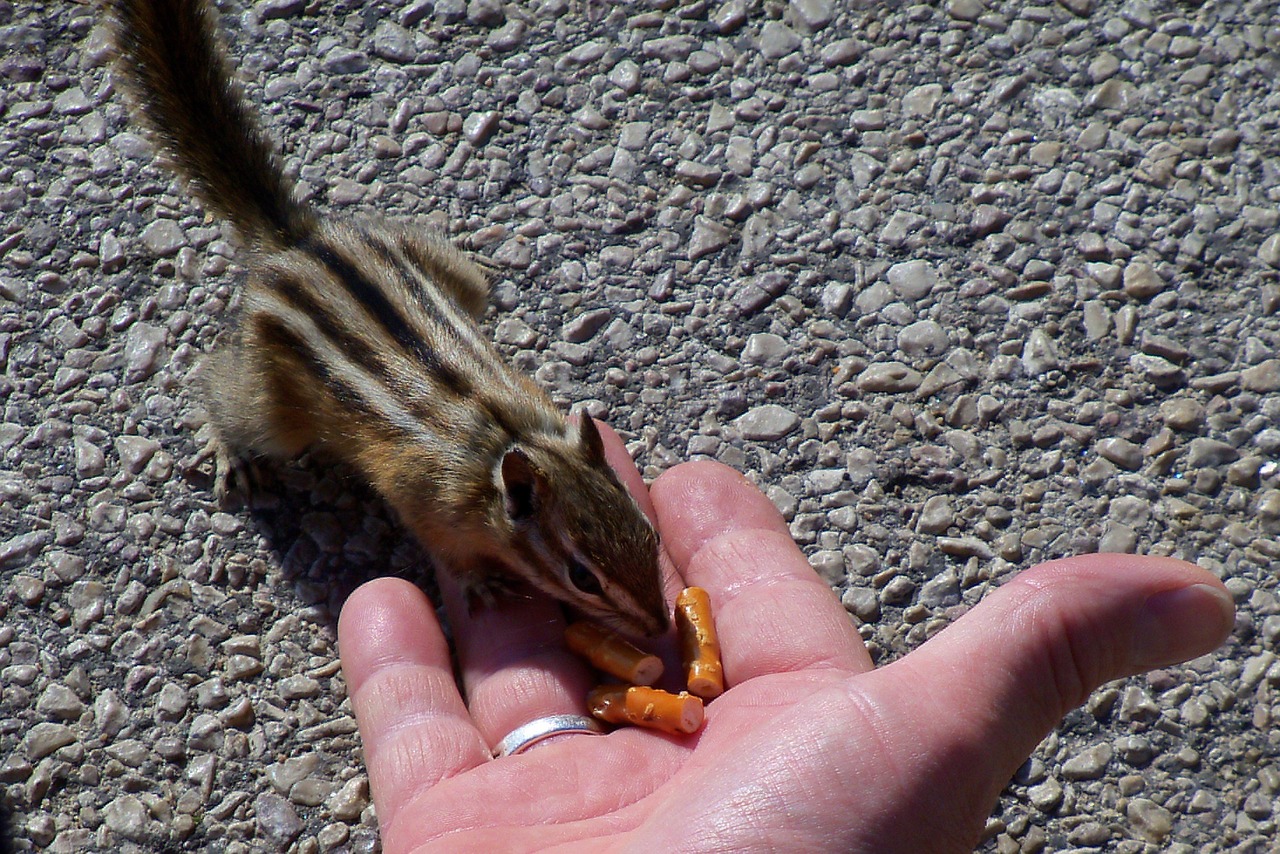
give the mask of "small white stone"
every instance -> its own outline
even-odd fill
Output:
[[[41,759],[60,748],[75,742],[76,738],[74,731],[68,725],[48,722],[40,722],[32,726],[23,739],[23,743],[27,757],[33,761]]]
[[[768,364],[779,363],[790,352],[790,348],[785,338],[772,333],[756,333],[749,336],[741,354],[742,361],[752,364]]]
[[[915,87],[906,94],[903,99],[903,109],[905,114],[928,118],[932,116],[943,94],[943,87],[939,84],[931,83]]]
[[[890,267],[886,275],[890,285],[901,298],[909,300],[918,300],[928,295],[938,284],[939,276],[936,270],[929,262],[917,259],[896,264]]]
[[[499,129],[500,113],[496,111],[485,111],[470,114],[463,122],[463,134],[472,145],[481,146]]]
[[[103,807],[103,821],[114,831],[129,840],[140,840],[145,836],[150,819],[147,809],[139,798],[129,793],[116,798]]]
[[[834,17],[834,10],[831,0],[792,0],[791,6],[802,23],[811,31],[817,31],[829,25]]]
[[[695,220],[694,231],[688,246],[688,257],[690,261],[696,260],[719,250],[730,242],[732,235],[730,229],[703,216],[698,216]]]
[[[1103,774],[1113,755],[1112,745],[1104,743],[1084,750],[1076,754],[1062,764],[1062,774],[1066,779],[1075,781],[1096,779]]]
[[[855,384],[864,391],[898,393],[912,391],[919,387],[923,379],[921,374],[903,363],[890,361],[877,363],[868,366],[858,377]]]
[[[926,500],[922,506],[917,523],[917,530],[922,533],[931,534],[943,534],[954,523],[955,517],[948,498],[943,495],[935,495]]]
[[[126,382],[135,382],[147,378],[159,368],[161,363],[160,357],[167,337],[166,329],[146,323],[137,322],[130,325],[125,342]]]
[[[1059,367],[1060,363],[1056,347],[1050,337],[1042,329],[1035,329],[1030,334],[1024,346],[1022,357],[1022,363],[1027,373],[1031,376],[1039,376]]]
[[[1153,296],[1165,289],[1165,282],[1151,265],[1140,262],[1134,262],[1125,267],[1123,278],[1123,288],[1126,293],[1136,298],[1145,299]]]
[[[762,26],[759,41],[760,52],[767,58],[773,60],[780,59],[795,51],[801,44],[801,39],[790,27],[778,20],[769,20]]]
[[[773,441],[783,438],[799,426],[800,417],[790,410],[778,405],[766,404],[755,408],[737,418],[733,423],[744,438],[755,441]]]
[[[141,235],[142,242],[152,254],[162,257],[175,256],[179,249],[187,244],[187,237],[179,225],[172,220],[160,219],[154,221],[145,227]]]
[[[1266,239],[1259,248],[1258,253],[1258,258],[1271,267],[1280,268],[1280,234],[1274,234]]]

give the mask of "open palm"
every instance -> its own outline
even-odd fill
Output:
[[[899,661],[876,670],[842,607],[805,561],[770,502],[735,472],[714,463],[686,463],[659,477],[647,495],[613,433],[607,433],[612,460],[657,520],[667,554],[683,582],[707,588],[714,604],[730,690],[707,706],[706,726],[692,737],[673,737],[639,729],[553,738],[520,755],[493,759],[490,748],[520,724],[548,714],[581,713],[593,677],[563,646],[560,608],[546,601],[511,602],[471,615],[447,584],[443,585],[467,699],[459,693],[445,638],[428,599],[406,581],[381,578],[358,589],[343,608],[338,637],[386,851],[642,850],[647,851],[971,851],[1003,785],[1061,717],[1105,681],[1200,655],[1216,647],[1231,629],[1233,610],[1227,590],[1207,572],[1176,559],[1097,554],[1041,565],[1018,576],[932,640]]]

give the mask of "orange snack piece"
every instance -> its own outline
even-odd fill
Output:
[[[567,645],[574,652],[586,658],[598,669],[621,680],[637,685],[650,686],[661,677],[664,668],[661,660],[658,656],[644,652],[617,635],[591,623],[585,622],[576,622],[567,627],[565,635]]]
[[[690,692],[704,699],[712,699],[722,694],[725,689],[719,643],[712,614],[709,595],[703,588],[689,587],[681,591],[676,601],[675,617],[688,688]]]
[[[601,720],[616,724],[628,723],[676,734],[689,734],[699,729],[703,723],[704,711],[702,700],[686,692],[675,694],[645,686],[604,685],[596,688],[588,696],[587,705],[590,712]]]

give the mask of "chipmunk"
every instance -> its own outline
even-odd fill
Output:
[[[658,635],[670,624],[659,567],[657,532],[608,465],[597,426],[584,413],[573,428],[538,385],[506,363],[478,326],[489,296],[482,270],[452,243],[424,229],[377,220],[337,221],[298,201],[277,153],[235,83],[209,0],[114,0],[116,60],[136,119],[147,128],[161,153],[209,211],[233,225],[246,252],[247,278],[238,325],[204,365],[206,405],[217,437],[215,454],[219,492],[260,457],[289,458],[313,446],[358,470],[420,540],[440,568],[456,576],[469,597],[491,602],[493,595],[525,583],[612,627],[638,635]]]

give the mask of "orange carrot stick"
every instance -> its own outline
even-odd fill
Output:
[[[598,669],[616,678],[638,685],[651,685],[659,679],[663,672],[663,663],[658,656],[643,652],[619,636],[588,622],[575,622],[567,628],[565,634],[567,646],[574,652],[585,657]]]
[[[704,589],[697,587],[688,587],[681,591],[676,601],[675,616],[685,670],[688,689],[695,695],[708,700],[719,696],[725,689],[719,644],[711,609],[710,598]]]
[[[704,712],[702,700],[685,692],[674,694],[658,689],[642,686],[603,685],[593,690],[588,696],[587,705],[592,714],[607,722],[617,724],[628,723],[672,733],[688,734],[696,731],[703,724]]]

